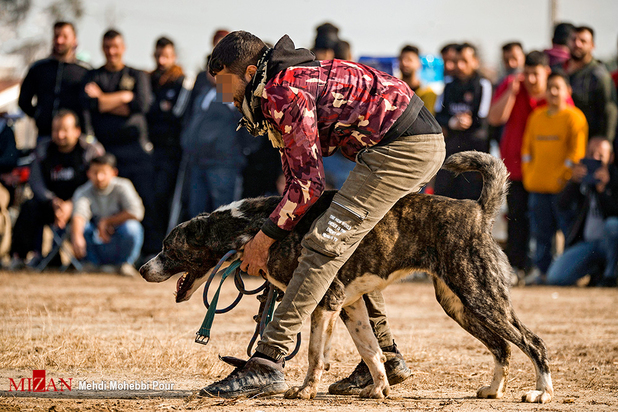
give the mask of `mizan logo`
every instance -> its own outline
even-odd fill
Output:
[[[33,370],[33,374],[32,378],[22,378],[17,382],[13,379],[9,377],[9,391],[36,392],[64,392],[66,390],[71,391],[72,378],[68,378],[68,383],[65,379],[61,378],[55,380],[52,378],[46,379],[46,370]]]

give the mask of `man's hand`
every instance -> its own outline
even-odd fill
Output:
[[[610,180],[610,175],[607,166],[603,166],[596,170],[596,171],[594,175],[595,179],[599,181],[596,185],[596,190],[600,193],[604,192],[605,189]]]
[[[468,112],[463,112],[457,114],[450,119],[448,125],[453,130],[458,130],[463,131],[469,129],[472,124],[472,115]]]
[[[104,243],[107,243],[111,241],[111,235],[113,235],[115,231],[114,226],[105,218],[103,218],[98,221],[97,227],[99,232],[99,236]]]
[[[70,220],[73,208],[73,204],[70,200],[64,201],[59,198],[53,198],[52,202],[55,218],[54,224],[60,229],[64,229],[69,220]]]
[[[587,168],[584,164],[580,163],[577,164],[573,166],[571,180],[576,183],[580,184],[585,176],[586,176],[587,172]]]
[[[260,276],[260,271],[263,271],[266,275],[268,272],[267,265],[269,254],[269,248],[276,240],[269,237],[261,231],[259,231],[254,238],[245,245],[243,257],[242,258],[241,270],[252,276]]]
[[[86,255],[86,241],[83,235],[84,234],[73,234],[72,238],[71,236],[71,241],[74,254],[77,259],[81,259],[85,257]]]
[[[93,82],[90,82],[86,84],[85,89],[84,89],[87,95],[91,98],[99,98],[103,93],[101,89],[97,83]]]

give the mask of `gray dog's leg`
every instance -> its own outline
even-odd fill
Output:
[[[389,394],[390,390],[384,366],[385,358],[371,327],[367,310],[364,300],[361,298],[352,304],[343,308],[344,314],[342,317],[347,328],[355,344],[360,355],[367,365],[373,379],[373,385],[370,385],[362,390],[359,395],[362,398],[374,398],[379,399],[383,398]]]
[[[292,387],[284,394],[285,398],[314,399],[317,393],[317,387],[321,379],[322,374],[325,369],[325,362],[324,358],[325,346],[329,343],[333,325],[338,316],[339,311],[330,311],[318,306],[311,316],[311,329],[309,346],[308,351],[308,370],[303,385],[299,387]]]

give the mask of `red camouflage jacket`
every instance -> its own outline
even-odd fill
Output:
[[[281,230],[290,231],[300,219],[317,200],[324,190],[324,174],[322,157],[332,155],[339,147],[344,156],[352,160],[361,149],[378,143],[409,104],[413,93],[404,82],[383,72],[361,64],[340,60],[322,61],[320,67],[294,66],[280,72],[267,83],[262,97],[261,108],[266,119],[274,124],[282,135],[285,147],[280,149],[281,160],[286,182],[282,201],[270,216],[271,221]]]

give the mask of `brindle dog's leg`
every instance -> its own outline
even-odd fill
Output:
[[[386,375],[384,364],[386,359],[381,350],[378,342],[371,327],[367,310],[364,300],[361,298],[352,304],[343,308],[344,313],[342,317],[349,332],[362,358],[369,368],[374,383],[361,391],[359,395],[362,398],[373,398],[380,399],[388,396],[390,389]]]
[[[490,351],[494,355],[495,366],[493,379],[490,386],[484,386],[477,391],[477,397],[482,398],[501,398],[504,394],[509,368],[509,364],[511,351],[509,343],[504,339],[489,330],[473,316],[469,312],[463,305],[460,300],[441,280],[434,278],[434,283],[436,298],[447,314],[468,332],[482,342]]]
[[[545,403],[550,401],[553,396],[553,389],[546,346],[542,340],[519,321],[510,303],[508,289],[505,282],[498,281],[499,274],[495,274],[487,270],[488,275],[487,279],[495,279],[489,284],[470,284],[460,288],[458,284],[451,284],[452,292],[461,304],[465,300],[465,310],[459,311],[464,317],[464,322],[468,324],[477,324],[503,339],[513,343],[518,347],[528,356],[535,366],[536,378],[536,389],[523,395],[522,402]],[[476,337],[480,339],[487,345],[485,341],[471,330],[466,329]],[[494,375],[494,382],[498,378],[500,373],[498,369]],[[482,291],[482,296],[475,296],[473,291]],[[469,276],[467,280],[473,282],[478,279]],[[492,392],[484,390],[481,394],[482,388],[479,395]],[[494,353],[498,364],[501,359]],[[476,322],[469,320],[476,318]]]
[[[325,369],[324,355],[325,347],[329,343],[333,325],[339,314],[339,310],[335,311],[327,310],[319,305],[311,315],[311,326],[310,339],[308,351],[308,370],[303,385],[299,387],[292,387],[284,394],[285,398],[314,399],[317,393],[317,387],[321,379],[322,374]]]

